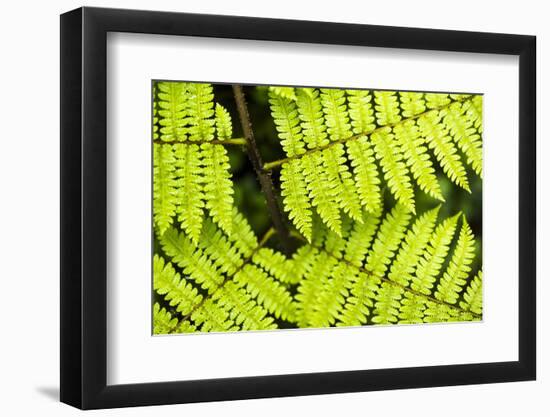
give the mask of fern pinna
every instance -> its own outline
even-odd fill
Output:
[[[482,319],[482,277],[479,240],[466,215],[447,201],[449,186],[472,193],[471,182],[482,175],[482,98],[478,95],[282,87],[257,88],[257,94],[266,97],[265,107],[285,157],[265,163],[254,175],[276,178],[273,194],[281,199],[267,202],[286,214],[293,247],[279,250],[283,240],[279,229],[271,227],[259,240],[234,195],[236,184],[231,173],[228,145],[242,145],[232,149],[246,156],[245,147],[257,146],[253,141],[234,137],[234,108],[215,103],[213,85],[203,83],[159,82],[153,83],[153,218],[155,245],[153,261],[153,333],[160,334],[199,332],[467,321]],[[251,120],[240,120],[253,128]]]

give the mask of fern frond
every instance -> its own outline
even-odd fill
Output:
[[[425,213],[417,219],[405,236],[403,244],[396,257],[390,269],[388,276],[390,280],[404,286],[409,285],[419,259],[422,254],[424,249],[428,244],[432,235],[436,222],[440,206]]]
[[[405,235],[406,229],[411,217],[410,212],[402,205],[397,204],[385,218],[382,223],[367,259],[365,268],[374,275],[379,277],[384,275],[390,263],[390,261]]]
[[[183,229],[194,242],[198,242],[202,227],[203,219],[204,215],[203,210],[205,197],[203,191],[202,177],[201,154],[199,146],[195,144],[175,144],[174,151],[175,160],[174,165],[176,168],[175,174],[177,178],[176,184],[177,184],[176,196],[178,204],[176,211],[180,222]]]
[[[234,207],[232,210],[232,231],[228,238],[245,259],[251,257],[255,250],[257,250],[258,244],[258,240],[250,225],[244,216]]]
[[[357,267],[361,266],[369,249],[378,227],[380,220],[380,212],[375,214],[369,213],[363,215],[363,222],[355,222],[352,229],[346,238],[346,244],[344,254],[344,259],[348,262]]]
[[[341,219],[339,209],[339,205],[336,199],[335,192],[326,172],[322,167],[323,163],[322,151],[318,151],[313,153],[307,154],[300,160],[307,183],[307,186],[312,203],[320,217],[327,226],[337,234],[341,234]]]
[[[445,125],[448,129],[457,145],[466,155],[467,161],[478,175],[482,176],[482,147],[481,138],[474,127],[472,121],[465,116],[468,109],[467,105],[457,102],[441,111]]]
[[[321,100],[325,117],[328,133],[331,141],[336,141],[347,138],[351,136],[351,126],[350,126],[346,103],[345,91],[338,89],[321,89]]]
[[[347,142],[347,150],[355,177],[355,182],[360,200],[366,210],[375,213],[381,208],[381,202],[380,181],[371,143],[366,136],[356,140]],[[374,121],[373,112],[371,104],[371,97],[367,91],[357,90],[348,90],[349,115],[351,120],[352,129],[354,134],[358,134],[370,131],[375,128]]]
[[[373,322],[379,324],[386,324],[398,322],[398,316],[401,305],[401,299],[404,293],[404,289],[408,286],[413,274],[418,261],[432,234],[436,221],[439,210],[439,206],[434,209],[424,214],[416,220],[405,236],[402,246],[390,268],[388,276],[389,282],[384,282],[378,290],[375,297],[375,306]],[[410,320],[410,316],[404,318]],[[397,283],[398,285],[394,285],[391,282]]]
[[[296,318],[299,327],[310,327],[315,320],[315,315],[319,305],[318,290],[323,287],[328,280],[333,267],[338,261],[325,252],[319,252],[315,258],[309,269],[298,287],[298,291],[295,297],[297,302],[297,311]]]
[[[399,102],[397,97],[394,92],[388,91],[375,91],[374,94],[375,100],[376,118],[379,125],[383,126],[396,123],[400,121],[401,117],[399,109]]]
[[[153,102],[152,111],[153,115],[152,120],[152,126],[153,140],[155,140],[159,139],[159,128],[158,124],[159,122],[158,111],[159,106],[158,101],[159,103],[158,96],[158,87],[157,83],[154,83],[152,88]]]
[[[228,310],[221,306],[212,299],[207,299],[203,304],[192,313],[191,318],[198,328],[203,332],[226,332],[239,330],[239,328],[232,319],[230,319]]]
[[[464,215],[461,229],[457,243],[451,261],[440,282],[435,293],[436,298],[451,304],[455,304],[465,284],[471,268],[470,266],[474,258],[475,244],[475,239],[470,227],[467,222]]]
[[[281,195],[284,200],[284,210],[289,213],[289,218],[304,237],[311,242],[312,228],[312,221],[311,202],[308,193],[308,188],[300,160],[292,160],[287,163],[283,164],[281,171]]]
[[[464,309],[480,315],[482,314],[483,303],[482,294],[482,271],[480,270],[477,275],[473,278],[464,295],[464,301],[460,302],[460,306]]]
[[[407,118],[413,117],[424,112],[426,110],[426,106],[423,93],[411,92],[399,92],[400,105],[402,110],[403,116]]]
[[[327,174],[327,179],[334,193],[339,205],[343,212],[347,214],[353,219],[357,221],[361,221],[361,205],[354,182],[348,168],[343,145],[337,144],[323,151],[323,164]]]
[[[479,133],[482,134],[483,132],[482,116],[483,108],[483,99],[481,95],[476,95],[470,100],[464,104],[466,111],[466,115],[474,127],[478,129]]]
[[[301,275],[299,271],[295,271],[295,263],[290,259],[289,259],[282,254],[270,248],[261,248],[254,253],[252,260],[255,264],[260,266],[267,272],[279,281],[286,284],[295,284],[301,279]],[[310,246],[302,246],[302,252]],[[299,264],[303,267],[302,262],[308,262],[301,260]]]
[[[175,171],[175,163],[176,159],[174,154],[173,147],[169,145],[165,145],[153,144],[153,212],[154,222],[158,229],[160,236],[173,224],[173,218],[175,214],[178,201],[177,194],[177,183]]]
[[[292,100],[287,98],[270,92],[269,97],[271,112],[283,149],[287,155],[291,157],[305,153],[303,136],[301,130],[296,103]]]
[[[397,322],[398,320],[397,316],[401,305],[400,301],[404,290],[400,287],[391,284],[387,282],[383,282],[379,288],[375,297],[373,323],[380,324],[388,324]]]
[[[202,301],[202,295],[198,294],[197,289],[191,284],[185,280],[180,278],[180,276],[173,267],[170,262],[166,262],[162,257],[155,255],[153,259],[153,286],[155,291],[162,296],[184,316],[190,313],[194,307]]]
[[[213,92],[212,84],[200,83],[186,83],[188,92],[188,96],[186,103],[189,125],[188,130],[189,136],[189,140],[194,141],[211,141],[214,137],[214,125],[215,121],[214,117]]]
[[[423,294],[431,294],[431,290],[441,269],[442,265],[449,250],[449,246],[453,238],[455,232],[458,215],[447,219],[437,227],[430,240],[429,244],[425,250],[424,255],[419,261],[415,276],[412,279],[411,289]]]
[[[280,96],[284,98],[292,100],[296,100],[295,88],[291,87],[285,87],[269,86],[269,90],[272,94]]]
[[[368,90],[346,90],[348,101],[348,108],[349,116],[352,128],[354,134],[359,134],[372,131],[376,126],[374,122],[375,120],[373,115],[372,100],[372,96],[370,95]]]
[[[434,109],[442,107],[448,105],[451,101],[448,94],[442,93],[427,93],[425,94],[426,104],[429,109]]]
[[[400,151],[399,147],[390,128],[385,128],[370,135],[377,156],[380,161],[385,178],[388,185],[393,194],[400,203],[410,211],[414,213],[415,209],[414,194],[406,165],[403,161],[403,156]]]
[[[400,145],[403,156],[414,178],[417,182],[420,188],[428,194],[441,201],[444,201],[439,184],[426,147],[424,138],[421,135],[415,122],[411,120],[393,127],[393,132],[397,141]]]
[[[296,103],[304,139],[308,149],[314,149],[325,146],[330,142],[327,136],[327,129],[324,118],[322,105],[318,90],[302,88],[297,91],[297,99]],[[291,155],[287,152],[289,156]]]
[[[243,264],[243,260],[240,253],[237,248],[213,222],[207,220],[205,223],[198,246],[211,260],[215,268],[219,271],[232,276]]]
[[[213,299],[221,307],[229,310],[229,318],[242,328],[242,330],[267,330],[277,328],[277,326],[274,322],[272,317],[268,316],[267,311],[252,300],[250,295],[244,290],[240,288],[233,282],[227,282],[224,286],[222,291],[217,292],[213,295]]]
[[[457,152],[456,148],[448,134],[448,130],[443,127],[441,123],[441,112],[430,112],[418,118],[417,122],[422,135],[426,140],[428,145],[433,151],[441,166],[446,175],[456,184],[470,192],[469,184],[465,169]]]
[[[171,315],[165,308],[160,307],[159,303],[155,303],[153,307],[153,334],[168,334],[173,332],[176,328],[178,324],[178,320]]]
[[[245,266],[235,274],[234,281],[237,285],[243,288],[253,297],[270,313],[276,317],[284,320],[295,321],[295,305],[292,297],[287,289],[268,275],[258,267],[249,264]]]
[[[233,189],[231,178],[229,160],[226,149],[221,145],[215,145],[204,143],[201,146],[201,152],[203,167],[203,173],[205,205],[214,221],[227,233],[230,234],[232,229]]]
[[[185,141],[187,138],[187,108],[186,104],[187,100],[187,90],[186,83],[172,82],[158,82],[156,85],[158,89],[158,110],[160,129],[160,139],[167,142],[180,141]]]
[[[217,137],[222,140],[226,140],[232,138],[233,131],[232,126],[232,122],[231,117],[229,113],[223,106],[216,102],[215,111],[215,118]]]
[[[164,251],[171,259],[175,263],[192,279],[199,284],[202,288],[210,293],[214,293],[224,281],[223,275],[203,251],[192,244],[191,240],[182,233],[178,233],[176,229],[169,228],[160,239],[160,242]]]
[[[316,289],[318,290],[314,311],[311,315],[309,325],[312,327],[327,327],[335,323],[343,304],[348,295],[348,287],[350,286],[353,275],[348,265],[344,263],[337,263],[330,273],[330,277],[322,282],[322,286]]]

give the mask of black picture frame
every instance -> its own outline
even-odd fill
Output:
[[[61,361],[61,401],[82,409],[104,408],[351,392],[533,380],[536,376],[536,145],[535,137],[536,81],[536,38],[532,36],[288,20],[83,7],[61,15]],[[107,284],[107,183],[106,40],[108,32],[121,32],[277,41],[514,55],[519,56],[519,308],[519,361],[505,362],[265,376],[108,386],[106,382],[107,368]]]

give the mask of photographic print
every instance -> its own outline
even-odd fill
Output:
[[[152,81],[153,212],[152,334],[166,334],[478,321],[482,319],[482,95],[465,93],[297,87],[283,86],[213,84],[178,81]]]

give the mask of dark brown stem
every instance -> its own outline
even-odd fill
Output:
[[[246,140],[248,155],[254,169],[267,203],[267,207],[269,212],[275,229],[279,237],[283,249],[288,255],[291,250],[291,244],[288,230],[285,224],[285,217],[276,198],[270,172],[264,170],[261,156],[255,140],[254,135],[242,86],[238,85],[233,85],[233,91],[244,136]]]

